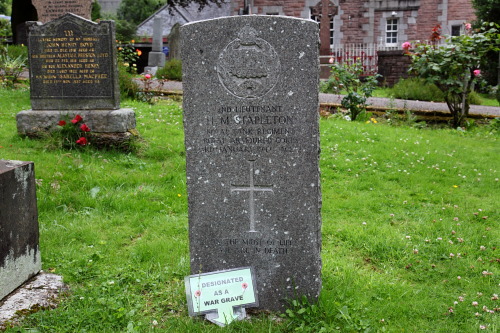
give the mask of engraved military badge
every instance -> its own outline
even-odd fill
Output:
[[[280,63],[279,58],[274,48],[266,41],[258,37],[258,32],[250,26],[244,26],[238,33],[238,37],[230,42],[223,50],[219,56],[217,67],[218,76],[221,83],[228,91],[237,97],[242,98],[257,98],[262,96],[269,92],[276,84],[278,80],[280,71]]]

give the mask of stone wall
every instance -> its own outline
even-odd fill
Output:
[[[378,51],[378,73],[382,76],[381,81],[384,85],[392,87],[396,83],[402,78],[406,78],[409,76],[408,71],[409,67],[411,63],[411,58],[405,55],[403,51],[399,50],[393,51]]]

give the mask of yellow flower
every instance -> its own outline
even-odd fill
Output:
[[[179,197],[181,197],[181,194],[176,195]]]
[[[370,118],[370,119],[373,123],[377,123],[377,120],[374,118]]]
[[[366,124],[370,123],[369,119],[367,122],[366,120]]]
[[[458,188],[460,186],[456,185],[453,185],[454,188]]]
[[[131,43],[134,44],[135,42],[135,40],[131,40]]]

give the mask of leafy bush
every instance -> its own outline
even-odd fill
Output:
[[[434,84],[428,83],[423,79],[419,78],[411,78],[407,79],[401,79],[395,84],[391,90],[391,95],[395,98],[399,99],[414,100],[426,101],[443,102],[444,98],[443,92]]]
[[[25,68],[27,64],[27,48],[23,46],[5,46],[0,49],[0,85],[4,85],[12,88]]]
[[[12,58],[22,57],[23,58],[27,61],[28,57],[28,50],[27,46],[23,45],[8,45],[7,47],[7,51],[8,55]]]
[[[482,101],[480,96],[477,92],[473,91],[472,90],[469,94],[468,99],[468,103],[471,105],[481,105],[482,103]]]
[[[11,26],[9,21],[5,19],[0,19],[0,41],[1,39],[5,39],[11,37],[12,37],[12,35]]]
[[[129,73],[137,74],[136,62],[138,59],[140,50],[136,49],[134,44],[134,40],[131,40],[130,43],[122,45],[118,47],[118,61],[123,64],[126,68]]]
[[[362,80],[361,76],[364,70],[362,64],[358,62],[350,64],[333,64],[331,67],[331,75],[328,81],[328,86],[334,91],[338,92],[344,89],[348,94],[341,101],[341,106],[348,110],[350,118],[354,121],[360,116],[360,120],[364,120],[367,118],[362,116],[366,112],[367,100],[371,96],[377,85],[377,80],[380,75],[378,74],[366,76]]]
[[[436,26],[433,30],[432,44],[417,43],[410,53],[412,46],[409,42],[403,43],[403,47],[412,60],[411,70],[429,82],[435,84],[444,94],[444,98],[453,117],[452,125],[456,128],[463,126],[466,118],[469,113],[469,100],[468,96],[472,91],[474,83],[481,79],[482,74],[480,68],[486,61],[486,54],[492,50],[497,50],[500,44],[498,38],[499,29],[495,24],[485,23],[480,30],[472,31],[471,24],[465,23],[465,34],[458,36],[450,36],[446,38],[446,43],[437,45],[438,40],[442,38],[440,25]]]
[[[128,68],[121,63],[120,62],[118,66],[119,72],[119,81],[120,93],[122,98],[130,97],[135,98],[136,95],[139,90],[137,83],[133,81],[133,77],[131,73],[128,72]]]
[[[175,58],[173,59],[168,60],[163,68],[159,68],[157,72],[156,73],[156,77],[159,79],[164,79],[178,81],[182,81],[182,65],[181,60]]]

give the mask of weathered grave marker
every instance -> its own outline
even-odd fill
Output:
[[[183,68],[185,141],[186,147],[191,263],[192,274],[248,266],[255,268],[260,308],[272,310],[282,310],[286,300],[304,295],[313,300],[318,297],[321,286],[321,234],[320,209],[318,109],[318,25],[312,21],[276,16],[238,16],[197,22],[181,26],[181,40]]]
[[[162,20],[160,16],[155,16],[154,19],[153,34],[152,49],[148,55],[148,66],[145,67],[144,71],[153,75],[155,75],[158,68],[165,66],[165,55],[163,52],[163,37]]]
[[[120,109],[120,102],[114,22],[110,21],[93,22],[70,13],[44,24],[29,22],[29,44],[30,86],[32,110],[22,111],[16,115],[18,132],[22,135],[37,136],[39,132],[56,130],[58,121],[67,117],[72,118],[79,114],[92,131],[92,135],[97,139],[97,134],[104,145],[124,142],[132,135],[129,131],[135,129],[135,112],[130,109]]]
[[[43,25],[35,24],[30,25],[29,40],[30,83],[32,108],[36,110],[106,109],[119,109],[119,89],[116,62],[116,45],[113,21],[102,21],[98,24],[81,18],[73,14],[67,14],[60,18]]]
[[[67,13],[72,13],[87,19],[90,19],[91,15],[92,1],[94,0],[32,0],[32,3],[35,7],[37,11],[38,15],[38,21],[45,23],[54,20]]]
[[[41,270],[41,261],[39,245],[38,214],[37,210],[36,189],[34,174],[34,164],[30,162],[0,160],[0,300],[10,293]]]

